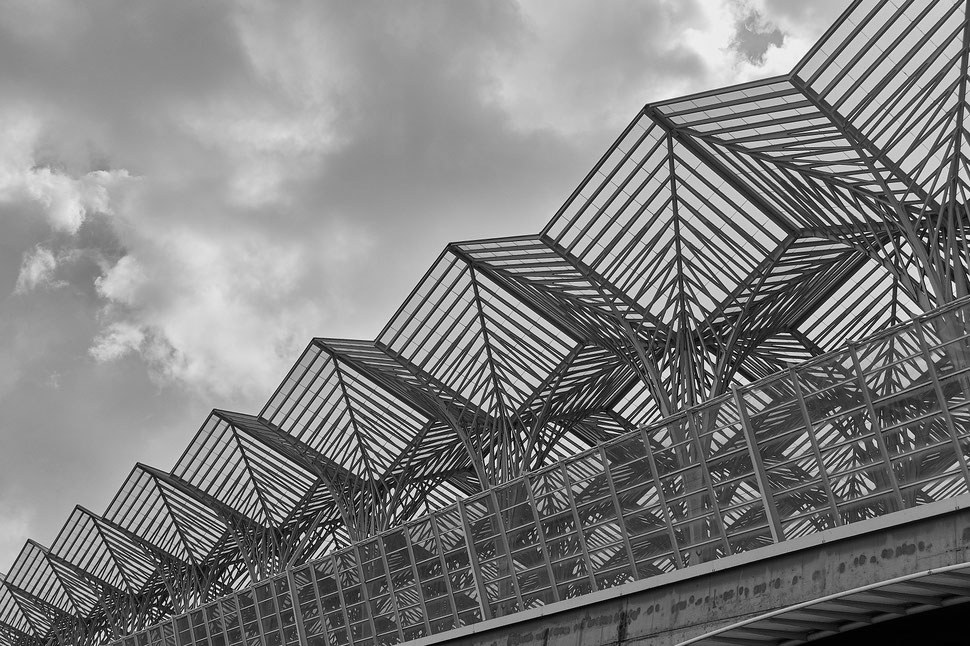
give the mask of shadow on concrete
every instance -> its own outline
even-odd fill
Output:
[[[813,642],[822,646],[861,646],[870,644],[891,645],[922,645],[945,646],[956,645],[965,646],[970,644],[970,603],[965,603],[882,622]]]

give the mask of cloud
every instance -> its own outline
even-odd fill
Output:
[[[718,28],[707,5],[691,2],[634,3],[617,0],[600,8],[573,1],[552,12],[533,2],[388,4],[382,12],[334,3],[278,9],[254,2],[234,10],[181,5],[173,9],[146,8],[145,16],[93,8],[60,27],[61,40],[42,55],[27,56],[37,45],[16,36],[0,47],[38,74],[12,73],[24,95],[44,104],[14,171],[67,252],[84,247],[79,236],[91,213],[108,214],[109,239],[84,250],[100,268],[93,280],[98,330],[89,344],[89,355],[101,364],[139,356],[158,384],[172,383],[220,397],[264,398],[311,335],[349,333],[372,336],[444,243],[451,239],[537,231],[589,165],[590,152],[602,149],[643,100],[693,89],[709,80],[710,66],[696,46],[696,32]],[[66,77],[69,69],[87,69],[89,83],[80,86]],[[105,42],[126,53],[130,65],[109,57]],[[56,263],[37,264],[39,277],[52,276]],[[42,283],[23,271],[22,289]],[[185,52],[197,52],[206,61],[189,65]],[[142,38],[105,32],[123,26]],[[68,58],[67,43],[80,51]],[[110,106],[101,93],[111,87]]]
[[[126,170],[112,171],[95,170],[75,176],[48,166],[38,164],[37,154],[44,122],[36,117],[29,117],[14,110],[0,116],[0,144],[4,151],[0,158],[0,203],[30,202],[40,207],[54,232],[75,234],[88,214],[93,212],[112,213],[110,190],[130,179]]]
[[[779,48],[784,44],[784,35],[778,27],[765,21],[763,16],[757,10],[749,8],[744,15],[739,16],[735,23],[735,34],[730,43],[730,47],[741,55],[746,61],[755,65],[763,65],[769,48],[773,46]]]
[[[758,65],[745,66],[742,79],[747,80],[760,77],[752,71],[760,68],[762,76],[789,73],[815,43],[829,26],[833,24],[849,4],[841,0],[816,0],[809,2],[798,0],[734,0],[734,17],[743,17],[755,12],[760,18],[762,27],[769,26],[768,32],[777,28],[784,40],[782,45],[768,47]],[[732,20],[731,25],[737,24]]]
[[[708,64],[686,37],[692,29],[709,30],[707,15],[710,3],[687,1],[646,3],[622,0],[593,3],[571,0],[557,2],[554,12],[541,0],[524,0],[520,4],[524,25],[515,47],[495,55],[499,99],[519,128],[552,128],[571,135],[606,126],[613,129],[627,122],[646,101],[662,99],[694,90],[703,85],[708,73]]]
[[[110,361],[118,359],[131,352],[139,350],[145,342],[146,335],[139,327],[130,323],[119,321],[114,321],[106,326],[95,338],[94,342],[89,351],[92,356],[99,361]]]
[[[216,237],[186,227],[165,231],[148,228],[150,236],[130,236],[126,242],[128,253],[96,280],[98,294],[104,302],[101,313],[104,329],[94,341],[89,353],[99,361],[111,361],[138,352],[159,381],[175,381],[211,396],[225,398],[241,392],[257,398],[266,396],[288,364],[312,335],[321,333],[318,325],[328,317],[320,302],[330,302],[322,288],[317,301],[299,297],[312,289],[314,270],[335,273],[340,265],[367,253],[367,241],[351,231],[323,236],[309,231],[301,242],[261,239],[248,231],[226,231]]]
[[[114,302],[132,306],[137,302],[138,291],[146,282],[148,277],[144,270],[137,260],[130,255],[124,255],[116,263],[101,276],[95,279],[95,284],[98,294],[104,298]]]
[[[92,211],[106,213],[111,212],[107,187],[128,175],[124,171],[113,173],[98,171],[88,173],[78,178],[73,178],[61,173],[55,172],[48,168],[35,168],[22,175],[20,188],[32,199],[45,209],[53,231],[73,234],[77,232],[88,213]]]
[[[27,492],[40,540],[50,540],[74,499],[62,493],[79,480],[91,488],[86,503],[97,511],[134,460],[170,461],[212,406],[257,410],[313,335],[372,338],[449,240],[535,232],[548,220],[623,126],[648,101],[787,71],[827,19],[823,10],[778,0],[556,2],[497,0],[461,2],[297,3],[98,2],[82,4],[45,0],[4,4],[0,13],[0,284],[9,296],[0,310],[0,401],[8,413],[0,423],[0,472]],[[778,27],[785,40],[747,58],[731,46],[738,16],[749,10]]]
[[[90,355],[103,363],[138,355],[160,383],[175,383],[222,398],[244,394],[256,401],[266,397],[311,336],[349,330],[356,336],[372,336],[440,248],[472,223],[492,236],[506,231],[499,222],[516,220],[516,212],[502,205],[535,188],[536,171],[544,165],[555,170],[563,150],[553,137],[517,133],[490,97],[492,67],[485,53],[503,44],[518,19],[510,4],[475,3],[462,7],[434,3],[371,12],[336,4],[274,11],[253,4],[229,20],[240,38],[237,83],[208,90],[204,98],[155,112],[152,119],[172,124],[160,146],[176,157],[173,164],[139,166],[140,181],[129,189],[112,222],[126,256],[106,268],[96,281],[102,331],[92,343]],[[428,40],[426,32],[433,23],[446,37]],[[533,215],[533,231],[555,203]]]
[[[56,287],[65,285],[64,281],[56,281],[52,278],[58,262],[51,251],[39,246],[25,254],[17,280],[14,293],[21,295],[41,286]]]

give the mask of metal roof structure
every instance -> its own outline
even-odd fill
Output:
[[[234,644],[228,617],[245,629],[249,610],[266,622],[251,643],[392,643],[914,505],[967,492],[968,394],[968,147],[966,124],[970,27],[967,0],[920,2],[858,0],[789,75],[645,106],[541,233],[449,245],[374,341],[315,338],[258,416],[214,410],[171,471],[137,464],[103,514],[76,507],[50,547],[28,542],[0,584],[0,644],[102,644],[137,633],[131,644]],[[541,530],[548,509],[560,525]]]

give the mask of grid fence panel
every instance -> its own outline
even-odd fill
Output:
[[[373,646],[398,643],[522,611],[778,542],[968,492],[967,458],[970,453],[970,305],[961,303],[801,364],[694,408],[600,444],[594,448],[307,563],[257,585],[113,642],[111,646]]]

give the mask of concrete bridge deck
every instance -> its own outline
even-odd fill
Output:
[[[883,621],[970,601],[970,495],[849,525],[592,594],[413,641],[414,646],[445,644],[457,646],[596,646],[611,644],[773,646],[804,643]]]
[[[970,358],[970,301],[963,301],[602,443],[590,449],[343,548],[294,565],[254,585],[190,609],[112,643],[116,646],[370,646],[400,643],[541,644],[681,643],[702,638],[708,643],[752,645],[795,643],[883,618],[967,600],[966,549],[970,539]]]

